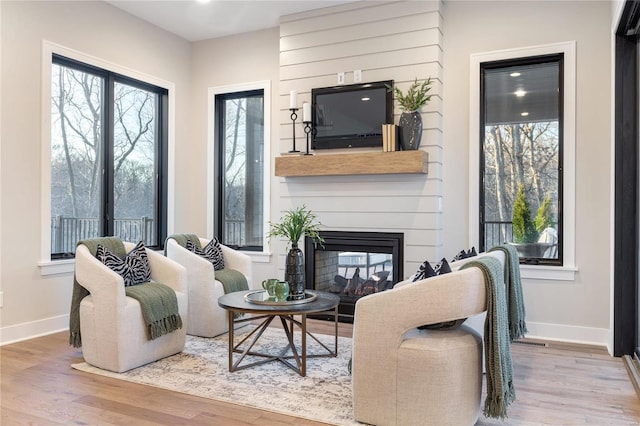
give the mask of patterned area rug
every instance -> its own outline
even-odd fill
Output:
[[[72,367],[78,370],[193,395],[237,404],[335,425],[361,425],[353,420],[351,396],[351,377],[348,372],[348,361],[351,355],[351,339],[339,337],[338,357],[307,358],[307,377],[301,376],[280,362],[275,361],[231,373],[228,369],[228,334],[213,338],[187,337],[185,350],[181,353],[121,374],[99,369],[86,363],[73,364]],[[286,340],[283,329],[269,328],[253,349],[271,354],[280,354]],[[307,342],[307,354],[322,354],[327,352],[309,336]],[[328,348],[333,348],[334,336],[316,335]],[[249,326],[236,331],[236,344],[241,336],[250,331]],[[250,362],[258,359],[247,356],[243,362]],[[300,348],[300,333],[298,333],[296,347]]]

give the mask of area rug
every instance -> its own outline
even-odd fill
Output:
[[[111,372],[94,367],[86,363],[72,364],[73,369],[197,396],[246,406],[335,425],[362,425],[353,420],[351,394],[351,377],[348,371],[348,363],[351,356],[351,339],[339,337],[338,357],[307,358],[306,377],[301,376],[280,362],[275,361],[231,373],[228,369],[228,334],[213,338],[187,337],[185,350],[181,353],[121,374]],[[284,330],[270,327],[257,343],[253,350],[279,355],[286,341]],[[327,352],[309,336],[307,342],[307,354],[321,354]],[[333,348],[334,336],[316,335],[328,348]],[[236,331],[236,340],[248,332],[249,326]],[[300,333],[297,333],[296,347],[300,348]],[[249,362],[257,359],[247,356],[244,361]]]

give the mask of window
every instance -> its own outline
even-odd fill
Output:
[[[554,228],[558,234],[558,251],[556,257],[531,257],[525,256],[521,266],[521,277],[542,280],[571,281],[575,279],[576,266],[575,261],[575,216],[576,168],[575,164],[576,152],[576,41],[558,43],[472,54],[470,58],[470,79],[469,152],[470,156],[469,167],[469,225],[470,245],[482,246],[486,249],[490,248],[485,240],[485,234],[489,237],[488,224],[495,219],[485,214],[485,165],[487,157],[483,149],[485,141],[485,92],[483,72],[487,70],[493,70],[498,73],[499,69],[520,66],[526,67],[549,62],[559,63],[558,92],[557,96],[559,120],[558,129],[558,155],[557,184],[558,198],[550,197],[556,204],[557,212],[553,213]],[[531,215],[534,219],[537,213],[532,194],[527,194]],[[508,222],[513,220],[506,211],[502,217]],[[511,191],[511,197],[517,195],[517,187]],[[518,97],[513,89],[512,99]],[[489,122],[498,120],[489,117]],[[513,121],[524,122],[523,118]],[[528,90],[524,89],[526,99]],[[511,233],[505,238],[512,238]],[[488,228],[485,232],[485,221]]]
[[[267,178],[265,172],[265,100],[264,89],[221,93],[215,95],[215,149],[217,177],[216,192],[215,227],[217,236],[223,244],[240,249],[254,251],[262,251],[265,231],[265,193],[264,189]]]
[[[483,250],[507,242],[513,243],[518,250],[522,262],[537,264],[562,264],[562,258],[562,195],[562,134],[563,54],[541,56],[481,63],[481,106],[480,193],[480,245]]]
[[[168,123],[167,114],[168,90],[163,88],[53,53],[51,72],[51,148],[50,152],[51,184],[50,189],[51,259],[71,257],[79,240],[98,236],[115,235],[126,241],[136,242],[142,240],[146,246],[161,248],[167,233],[167,147]]]

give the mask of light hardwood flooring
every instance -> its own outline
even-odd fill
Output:
[[[1,383],[0,404],[2,426],[27,425],[217,425],[231,426],[252,425],[290,425],[313,426],[320,423],[244,407],[89,374],[73,370],[70,364],[82,361],[81,352],[68,346],[65,332],[0,347],[0,379]],[[512,351],[517,399],[508,409],[509,418],[504,421],[480,419],[478,425],[640,425],[640,402],[629,379],[621,358],[611,358],[603,348],[551,343],[548,347],[519,344],[512,344]],[[332,332],[330,322],[310,321],[313,332],[328,334]],[[340,336],[351,336],[351,325],[340,323]]]

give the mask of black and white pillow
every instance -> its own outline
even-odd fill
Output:
[[[429,263],[429,261],[425,261],[419,268],[412,278],[413,283],[414,282],[431,277],[436,275],[436,273]]]
[[[448,262],[444,257],[436,266],[434,269],[435,273],[435,275],[440,275],[452,272],[452,271]]]
[[[417,272],[413,275],[412,280],[414,282],[424,279],[443,274],[448,273],[452,271],[448,262],[444,258],[433,268],[428,261],[425,261],[419,268]]]
[[[124,286],[130,286],[145,283],[151,281],[151,273],[147,255],[144,244],[140,241],[127,255],[121,258],[106,247],[99,244],[97,247],[96,256],[100,261],[112,270],[122,276],[124,281]]]
[[[476,253],[475,247],[473,247],[467,251],[463,250],[460,251],[452,260],[452,262],[458,261],[464,259],[471,257],[477,256],[477,251]]]
[[[225,263],[223,254],[221,246],[217,238],[215,236],[204,248],[200,248],[195,245],[191,240],[187,240],[186,245],[186,249],[197,254],[206,259],[210,261],[213,265],[215,270],[225,269]]]

